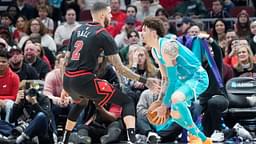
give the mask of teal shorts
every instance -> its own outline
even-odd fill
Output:
[[[186,101],[189,106],[194,98],[195,99],[207,89],[209,84],[208,74],[207,74],[206,70],[205,70],[201,67],[200,67],[197,72],[195,72],[193,76],[190,79],[183,81],[178,82],[180,86],[176,85],[176,91],[175,89],[174,93],[178,91],[179,92],[183,93],[186,97]]]

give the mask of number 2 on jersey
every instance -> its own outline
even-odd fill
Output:
[[[84,45],[82,40],[77,40],[74,45],[75,50],[73,52],[71,58],[71,60],[79,60],[80,56],[80,51],[83,47]]]

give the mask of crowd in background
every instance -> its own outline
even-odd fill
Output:
[[[96,0],[14,0],[12,5],[8,5],[6,11],[2,12],[0,18],[0,126],[0,140],[7,142],[26,143],[57,143],[65,124],[66,117],[73,103],[72,98],[67,96],[65,100],[60,98],[62,89],[64,60],[66,50],[72,31],[81,25],[91,20],[90,15],[85,15]],[[143,76],[160,78],[159,69],[151,54],[151,48],[142,43],[141,32],[144,17],[156,16],[163,22],[165,30],[165,37],[177,39],[189,48],[188,42],[189,38],[198,37],[207,41],[211,49],[225,85],[228,80],[237,77],[249,77],[256,78],[256,22],[254,18],[256,11],[249,11],[256,6],[255,0],[249,6],[247,0],[158,0],[103,0],[110,4],[112,11],[112,18],[111,25],[106,28],[113,37],[119,49],[119,54],[123,63],[133,71]],[[153,126],[146,120],[147,109],[157,98],[159,91],[151,91],[142,83],[127,79],[116,73],[114,68],[107,62],[103,54],[98,60],[97,76],[104,79],[118,87],[134,100],[137,111],[137,133],[142,143],[148,141],[153,137],[162,142],[182,141],[180,136],[185,134],[182,128],[170,120],[163,126]],[[122,111],[120,105],[108,104],[103,108],[99,108],[91,102],[79,117],[78,124],[70,139],[77,143],[82,138],[77,135],[84,135],[81,141],[106,143],[119,141],[126,137],[123,133],[124,127],[120,118]],[[210,78],[210,86],[202,99],[196,100],[191,109],[192,114],[197,124],[202,126],[204,133],[209,137],[218,134],[223,134],[223,140],[242,134],[238,130],[240,124],[224,126],[222,114],[228,107],[229,100],[224,91],[214,87],[217,81]],[[256,98],[248,99],[248,107],[256,106]],[[243,128],[243,136],[251,140],[251,134]],[[202,65],[211,76],[208,64],[202,59]],[[234,9],[242,6],[244,8],[234,15]],[[204,18],[211,19],[205,22]],[[201,106],[201,110],[196,109]],[[211,36],[203,35],[203,33]]]

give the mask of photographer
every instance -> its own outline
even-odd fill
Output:
[[[28,88],[28,83],[26,83],[26,88],[24,94],[24,90],[20,90],[18,94],[15,102],[13,106],[12,112],[10,118],[10,122],[16,122],[25,121],[28,125],[23,127],[24,131],[19,131],[22,133],[15,139],[17,144],[25,142],[30,140],[36,136],[38,136],[39,143],[51,143],[52,141],[51,133],[49,133],[49,128],[51,116],[50,113],[50,102],[48,98],[46,96],[39,94],[37,89],[35,88]]]

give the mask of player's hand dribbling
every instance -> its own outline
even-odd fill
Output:
[[[150,113],[156,113],[157,114],[155,118],[152,120],[154,121],[158,124],[160,124],[160,125],[165,123],[168,117],[166,115],[168,108],[166,106],[162,105],[158,107],[153,111]]]
[[[155,78],[147,78],[147,80],[145,84],[145,86],[151,90],[152,91],[154,91],[160,88],[159,84],[159,80]]]

